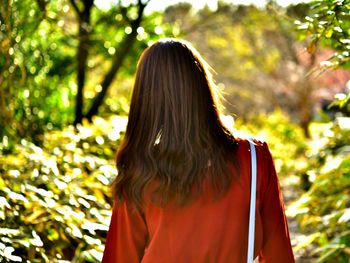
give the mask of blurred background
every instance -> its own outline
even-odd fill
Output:
[[[137,60],[144,49],[161,37],[174,37],[188,40],[194,45],[215,71],[214,78],[222,97],[224,122],[238,135],[247,133],[267,141],[274,157],[285,200],[293,247],[297,262],[349,262],[350,254],[350,69],[350,0],[296,1],[215,1],[173,1],[149,0],[129,1],[107,0],[0,0],[0,262],[97,262],[101,260],[110,218],[112,201],[109,185],[117,173],[114,162],[115,153],[126,126],[130,97]]]

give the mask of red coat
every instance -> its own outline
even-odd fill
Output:
[[[122,205],[113,207],[113,212],[104,252],[102,263],[110,263],[114,262],[125,263],[141,262],[146,263],[183,263],[221,262],[234,263],[246,262],[247,251],[250,193],[250,155],[248,141],[240,139],[237,154],[239,161],[241,174],[239,181],[233,179],[229,189],[222,198],[213,201],[210,197],[212,193],[209,189],[204,191],[203,195],[194,201],[184,206],[176,206],[169,204],[162,208],[150,204],[145,207],[142,214],[135,209],[126,201]],[[275,263],[284,263],[295,262],[291,246],[287,222],[284,212],[284,206],[279,184],[272,158],[266,143],[258,143],[256,147],[258,172],[257,183],[256,220],[255,239],[255,256],[259,256],[259,262]]]

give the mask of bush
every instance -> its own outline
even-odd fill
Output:
[[[93,125],[84,124],[75,131],[72,126],[62,131],[54,131],[46,134],[42,149],[23,139],[20,144],[15,146],[14,153],[0,156],[0,261],[58,262],[70,261],[75,262],[100,262],[111,213],[111,200],[109,185],[117,172],[113,160],[114,155],[121,133],[125,129],[126,118],[116,117],[108,121],[98,118],[94,119]]]
[[[314,256],[318,258],[318,262],[348,262],[350,254],[350,203],[349,199],[350,191],[350,130],[343,129],[335,123],[332,128],[326,132],[326,143],[311,157],[308,169],[308,173],[314,176],[313,182],[311,188],[298,200],[288,209],[298,220],[302,228],[308,235],[304,242],[298,245],[296,249],[306,248]]]

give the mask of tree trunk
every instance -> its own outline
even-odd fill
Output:
[[[306,138],[310,138],[310,135],[309,126],[312,120],[312,112],[310,108],[308,107],[311,105],[305,105],[303,110],[302,108],[301,110],[300,115],[300,122],[299,124],[303,131]]]
[[[297,94],[298,98],[297,102],[296,109],[298,113],[299,123],[299,125],[302,129],[306,138],[310,138],[309,125],[311,122],[313,118],[313,98],[314,88],[308,77],[305,78],[299,82],[299,86],[296,89]]]
[[[83,114],[83,108],[84,104],[83,97],[86,75],[86,67],[89,51],[91,26],[90,23],[90,19],[91,9],[95,0],[83,0],[84,6],[84,10],[80,11],[74,0],[71,0],[72,6],[76,11],[78,15],[79,19],[79,30],[78,37],[79,41],[77,53],[77,91],[75,109],[75,115],[74,126],[82,122]]]

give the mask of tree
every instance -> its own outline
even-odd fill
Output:
[[[140,0],[138,0],[137,5],[137,16],[133,19],[128,17],[124,8],[121,9],[124,19],[129,23],[131,32],[124,38],[122,42],[119,46],[112,61],[112,64],[101,83],[102,90],[98,93],[86,115],[86,117],[89,121],[95,115],[97,114],[99,108],[102,103],[105,96],[109,88],[119,69],[121,68],[122,64],[133,45],[136,39],[138,33],[137,32],[142,20],[144,10],[146,6],[149,2],[149,0],[144,3]]]
[[[83,108],[83,94],[85,82],[86,72],[86,66],[88,57],[90,42],[90,34],[92,29],[90,24],[91,16],[91,10],[94,4],[94,0],[87,0],[81,1],[83,7],[80,9],[77,4],[76,0],[70,0],[70,2],[76,12],[78,19],[79,30],[78,31],[78,39],[79,43],[77,49],[77,90],[75,110],[75,117],[74,124],[81,123],[83,116],[82,110]]]
[[[119,1],[107,9],[97,8],[92,1],[71,0],[34,1],[25,0],[21,1],[5,1],[0,6],[0,132],[0,151],[6,148],[10,151],[14,141],[26,138],[38,144],[42,142],[45,130],[59,129],[68,124],[73,123],[88,115],[90,120],[100,109],[100,114],[115,113],[126,113],[128,96],[130,88],[130,80],[134,73],[136,61],[141,52],[145,48],[155,39],[170,34],[167,26],[162,23],[162,15],[158,12],[143,14],[147,2],[141,1],[126,6]],[[115,97],[110,96],[105,100],[107,91]],[[111,82],[118,77],[118,82]]]
[[[85,82],[85,78],[87,73],[87,69],[86,65],[90,48],[91,46],[90,38],[93,27],[90,20],[91,10],[93,7],[93,0],[80,1],[83,7],[79,8],[76,0],[70,0],[71,4],[74,8],[78,17],[79,30],[78,35],[78,39],[79,43],[77,47],[77,92],[75,110],[75,116],[74,125],[81,123],[83,117],[85,117],[91,122],[92,117],[97,114],[99,108],[102,103],[113,80],[117,74],[130,50],[132,48],[138,34],[137,30],[140,26],[142,21],[144,10],[149,1],[144,2],[140,0],[135,4],[131,4],[127,7],[123,7],[121,2],[111,15],[115,16],[118,11],[120,12],[123,18],[127,23],[130,28],[125,34],[125,36],[115,49],[115,53],[112,59],[111,65],[100,84],[101,89],[93,100],[91,105],[86,114],[83,114],[83,97]],[[128,10],[137,8],[136,16],[132,17],[128,14]]]
[[[59,91],[57,83],[54,79],[44,85],[47,76],[54,73],[52,63],[56,55],[61,55],[59,46],[57,43],[57,30],[52,27],[48,21],[51,20],[52,24],[57,24],[55,17],[48,18],[46,12],[48,8],[46,1],[3,1],[0,7],[0,37],[1,41],[0,56],[0,99],[1,103],[0,122],[0,136],[1,140],[5,139],[10,150],[11,141],[16,137],[20,138],[31,137],[36,142],[40,141],[39,136],[45,128],[47,124],[52,125],[48,119],[49,114],[51,120],[58,119],[56,114],[50,109],[54,108],[59,111],[58,99],[57,95]],[[59,57],[63,60],[68,59],[69,55],[68,49]],[[65,112],[61,112],[59,119],[64,120],[66,116]],[[59,11],[51,8],[50,12],[55,12],[59,13]],[[60,126],[60,120],[56,122]]]

